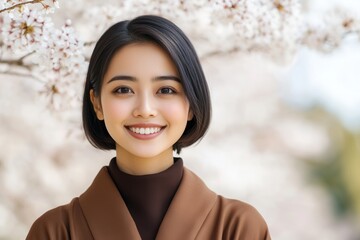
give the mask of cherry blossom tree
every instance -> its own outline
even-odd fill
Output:
[[[4,81],[3,76],[20,76],[22,81],[31,81],[38,86],[39,96],[46,98],[47,108],[62,118],[68,119],[67,111],[75,110],[80,112],[82,90],[90,54],[98,37],[113,23],[142,14],[157,14],[170,19],[179,25],[187,34],[195,45],[202,61],[216,61],[215,57],[241,53],[248,54],[260,54],[282,66],[291,63],[301,48],[309,48],[322,53],[330,53],[340,47],[344,40],[350,38],[360,39],[360,18],[351,9],[335,8],[321,16],[314,18],[308,15],[306,10],[307,2],[299,0],[197,0],[193,1],[175,0],[128,0],[118,1],[80,0],[65,1],[49,0],[0,0],[0,81]],[[73,190],[63,189],[49,178],[71,185],[71,179],[80,180],[86,178],[77,174],[86,172],[83,162],[78,164],[68,160],[64,153],[75,151],[63,141],[64,145],[55,150],[50,157],[47,156],[33,164],[27,159],[20,163],[24,168],[14,167],[14,174],[5,174],[4,162],[9,160],[0,154],[0,176],[7,176],[13,183],[25,182],[29,184],[22,188],[29,191],[24,193],[12,192],[8,200],[0,200],[0,215],[14,220],[10,223],[0,222],[0,239],[2,226],[8,225],[9,232],[19,228],[19,223],[23,222],[23,232],[34,219],[27,216],[37,211],[29,213],[34,206],[49,204],[52,194]],[[241,141],[245,149],[251,137],[262,139],[255,144],[286,149],[291,153],[311,151],[314,131],[319,146],[326,145],[326,136],[320,130],[312,131],[312,127],[282,109],[277,109],[275,97],[262,94],[261,98],[271,99],[258,113],[255,109],[259,104],[257,89],[249,87],[246,92],[254,91],[248,100],[235,96],[242,103],[242,107],[232,109],[251,117],[242,120],[242,124],[239,128],[244,138],[235,137],[234,141]],[[228,130],[222,116],[227,116],[229,127],[237,124],[230,114],[221,116],[221,123],[212,135],[214,139],[221,137],[229,139]],[[300,139],[304,135],[309,136],[302,150],[296,139]],[[238,93],[229,86],[223,94]],[[270,87],[262,83],[263,92],[272,92]],[[295,130],[294,139],[287,139],[288,134]],[[286,126],[285,130],[274,123],[281,122]],[[80,126],[80,118],[75,118],[76,126]],[[230,147],[222,152],[239,150]],[[281,142],[292,147],[277,146]],[[61,177],[57,175],[59,168],[63,171]],[[222,81],[213,84],[220,88]],[[46,147],[39,147],[40,151],[46,151]],[[249,151],[248,155],[253,157],[254,153]],[[30,175],[29,169],[35,173]],[[276,111],[282,116],[276,116]],[[30,139],[24,145],[35,139]],[[214,76],[216,71],[211,71]],[[36,194],[31,195],[34,190]]]
[[[177,0],[171,1],[161,0],[151,1],[147,0],[135,1],[126,0],[116,4],[103,5],[95,4],[82,10],[74,20],[67,19],[58,27],[53,20],[55,11],[61,10],[61,3],[66,10],[73,3],[65,2],[60,3],[56,0],[36,0],[32,1],[18,0],[2,0],[0,7],[1,39],[0,72],[10,74],[25,75],[43,83],[43,88],[40,92],[49,97],[49,106],[57,110],[79,105],[79,100],[76,94],[79,90],[87,68],[87,59],[97,37],[108,27],[116,21],[148,13],[161,15],[169,18],[181,25],[194,41],[198,48],[202,59],[219,54],[237,51],[250,52],[260,52],[270,57],[283,62],[290,61],[300,46],[305,46],[327,52],[332,50],[341,44],[342,39],[349,34],[360,34],[360,22],[358,18],[341,9],[337,9],[325,16],[323,21],[317,25],[304,18],[299,0],[207,0],[187,1]],[[79,29],[85,29],[92,35],[79,37]],[[72,25],[72,21],[76,21],[77,29]]]

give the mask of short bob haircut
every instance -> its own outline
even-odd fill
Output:
[[[139,43],[148,42],[156,44],[166,51],[169,55],[177,68],[184,91],[194,116],[187,124],[183,134],[173,147],[178,154],[183,147],[189,146],[201,139],[207,131],[210,122],[211,114],[211,104],[208,86],[196,52],[193,46],[182,30],[169,20],[158,16],[150,15],[144,15],[133,19],[119,22],[110,27],[99,39],[94,49],[90,59],[84,90],[82,115],[84,132],[87,138],[92,145],[97,148],[106,150],[115,149],[116,144],[107,131],[104,121],[98,120],[90,99],[90,90],[93,89],[95,96],[100,96],[103,78],[108,68],[110,62],[113,56],[120,48],[133,43]]]

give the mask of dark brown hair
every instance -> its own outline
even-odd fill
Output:
[[[95,96],[100,96],[102,80],[113,56],[119,49],[129,44],[137,42],[149,42],[157,44],[167,52],[173,61],[179,73],[184,90],[194,116],[192,120],[188,121],[187,125],[183,134],[179,140],[174,144],[173,148],[179,154],[182,148],[191,145],[201,139],[207,131],[210,122],[211,114],[211,104],[208,86],[196,52],[193,46],[182,30],[169,20],[158,16],[150,15],[144,15],[131,20],[122,21],[117,23],[112,26],[101,36],[96,45],[91,56],[86,79],[84,91],[82,117],[85,134],[91,144],[96,147],[102,149],[115,149],[116,144],[109,134],[105,126],[104,122],[97,119],[93,106],[90,99],[90,90],[93,89]]]

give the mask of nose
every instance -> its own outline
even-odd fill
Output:
[[[145,93],[138,96],[137,100],[136,105],[133,111],[133,116],[136,117],[148,118],[155,117],[157,114],[156,106],[154,97],[151,95],[153,94]]]

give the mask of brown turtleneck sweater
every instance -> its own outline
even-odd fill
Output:
[[[131,175],[124,172],[119,169],[116,162],[116,158],[113,158],[110,163],[108,168],[109,172],[127,207],[136,225],[142,239],[143,240],[151,240],[155,239],[161,223],[174,196],[182,179],[183,171],[183,163],[181,158],[174,158],[174,164],[167,169],[159,173],[139,176]]]

